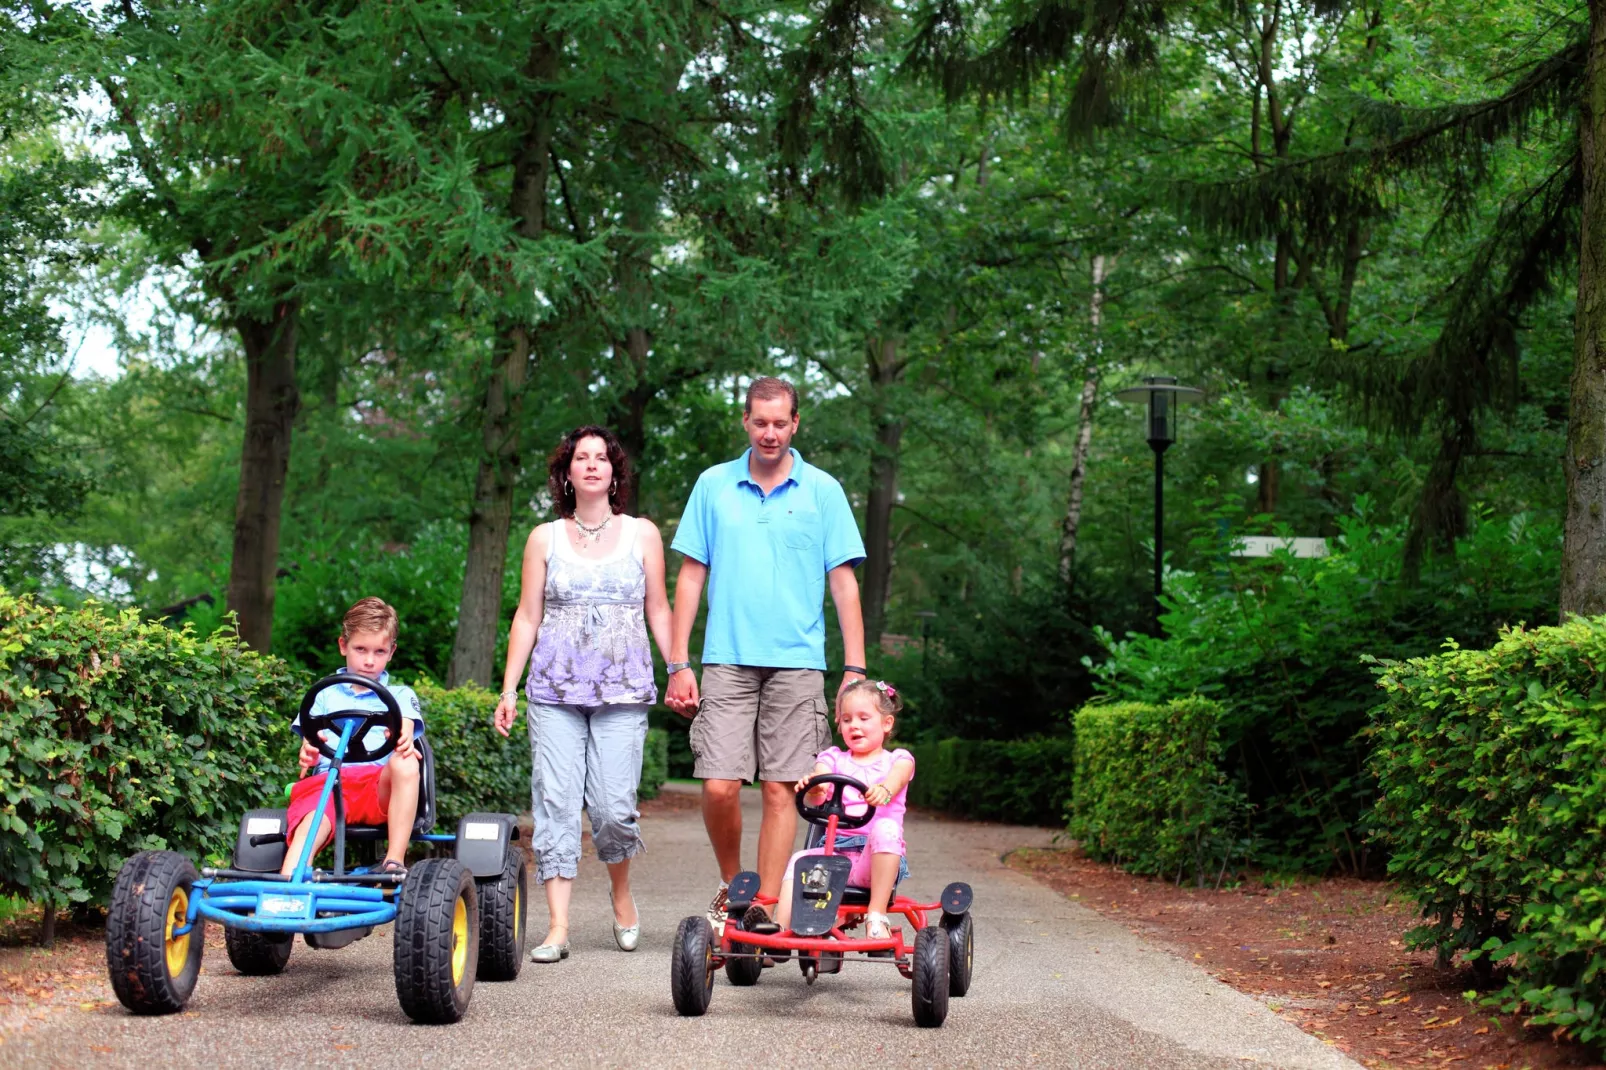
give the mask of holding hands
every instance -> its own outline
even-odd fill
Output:
[[[679,662],[671,665],[664,702],[670,709],[689,719],[697,714],[700,703],[700,695],[696,673],[687,665],[676,668]]]

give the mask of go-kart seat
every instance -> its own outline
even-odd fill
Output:
[[[426,834],[434,830],[436,819],[436,798],[434,757],[427,735],[420,735],[416,740],[422,760],[418,805],[413,828],[413,835]],[[347,822],[345,836],[348,841],[366,841],[381,840],[389,837],[386,826],[356,824]]]
[[[842,905],[867,907],[869,905],[870,889],[866,887],[849,885],[845,888]],[[824,847],[825,829],[821,826],[810,823],[806,834],[804,850],[814,850]],[[839,837],[856,834],[851,830],[839,832]],[[897,886],[895,882],[892,894],[895,898]]]

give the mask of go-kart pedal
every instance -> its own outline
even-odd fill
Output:
[[[759,892],[760,878],[756,872],[742,870],[731,879],[726,892],[726,904],[728,915],[744,916]]]

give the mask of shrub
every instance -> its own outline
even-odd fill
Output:
[[[1533,1016],[1533,1023],[1563,1027],[1585,1042],[1606,1040],[1606,726],[1606,617],[1503,634],[1489,650],[1450,649],[1437,656],[1382,663],[1379,680],[1387,698],[1373,713],[1371,765],[1382,791],[1374,812],[1375,834],[1391,852],[1389,871],[1415,898],[1427,923],[1408,934],[1413,945],[1437,947],[1443,959],[1461,951],[1487,971],[1491,963],[1510,960],[1509,980],[1493,1002]]]
[[[531,786],[531,754],[522,720],[507,738],[496,731],[492,722],[498,699],[496,692],[471,686],[448,690],[424,678],[413,685],[422,703],[427,735],[435,756],[438,830],[451,831],[462,816],[475,811],[522,813],[529,809]]]
[[[1069,832],[1091,857],[1116,863],[1135,873],[1194,878],[1201,885],[1213,876],[1218,882],[1233,858],[1243,856],[1247,804],[1221,771],[1220,706],[1192,697],[1157,706],[1139,703],[1085,706],[1076,716],[1074,788]]]
[[[905,745],[916,758],[916,775],[909,785],[909,803],[934,808],[957,816],[1022,824],[1061,825],[1071,793],[1072,742],[1063,736],[1006,741],[949,739],[933,743]]]
[[[1376,700],[1375,682],[1363,656],[1402,658],[1432,654],[1448,636],[1470,646],[1492,642],[1501,624],[1553,617],[1559,529],[1518,518],[1502,524],[1483,516],[1452,559],[1435,561],[1416,584],[1402,575],[1404,529],[1371,526],[1363,498],[1324,558],[1302,559],[1286,554],[1258,561],[1231,557],[1232,539],[1224,525],[1196,543],[1194,558],[1215,563],[1194,573],[1170,572],[1164,637],[1132,636],[1120,641],[1104,633],[1109,659],[1094,668],[1104,695],[1114,700],[1159,703],[1194,693],[1221,703],[1221,746],[1231,774],[1255,806],[1256,863],[1275,869],[1365,872],[1372,866],[1361,824],[1373,801],[1373,785],[1365,771],[1366,745],[1359,735]]]
[[[424,678],[414,685],[424,707],[425,724],[436,759],[437,809],[441,831],[450,831],[462,815],[475,811],[526,812],[530,807],[531,757],[526,728],[523,722],[506,739],[495,730],[492,720],[498,697],[493,691],[472,686],[448,690]],[[668,738],[663,729],[650,729],[645,743],[640,798],[653,798],[666,778]]]
[[[207,636],[141,622],[135,612],[113,613],[93,603],[68,611],[0,591],[0,891],[59,906],[104,898],[123,859],[141,849],[166,847],[204,858],[222,858],[233,842],[240,812],[280,792],[279,786],[293,774],[295,749],[286,725],[298,689],[284,662],[249,651],[226,631]]]
[[[669,757],[669,734],[664,728],[649,728],[645,742],[643,764],[640,784],[638,790],[638,798],[649,799],[659,796],[664,782],[668,779]]]

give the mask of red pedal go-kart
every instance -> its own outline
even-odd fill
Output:
[[[837,831],[863,827],[873,819],[876,808],[862,801],[866,786],[850,776],[832,773],[813,776],[796,796],[798,811],[810,825],[809,848],[820,847],[824,853],[799,857],[793,871],[791,930],[775,932],[753,930],[774,927],[763,907],[775,905],[774,897],[758,895],[759,875],[749,871],[733,877],[728,890],[728,920],[718,938],[705,916],[687,917],[680,923],[672,951],[672,994],[675,1007],[681,1016],[701,1016],[709,1007],[716,972],[722,967],[733,986],[752,986],[760,979],[766,956],[778,962],[795,956],[808,984],[819,975],[839,972],[844,959],[891,963],[912,983],[912,1010],[917,1026],[940,1027],[946,1018],[950,996],[965,996],[971,982],[974,931],[970,911],[973,890],[964,882],[949,883],[936,903],[923,903],[895,894],[887,913],[904,918],[915,935],[912,943],[905,943],[902,926],[895,926],[887,940],[847,935],[867,919],[869,889],[847,886],[852,859],[836,850]],[[808,804],[807,794],[820,785],[832,789],[822,803]],[[843,798],[849,788],[860,794],[857,800]],[[865,808],[863,814],[848,813],[848,806]]]

